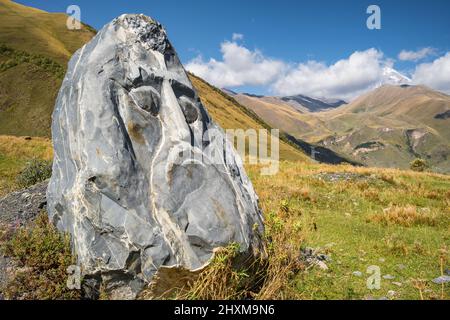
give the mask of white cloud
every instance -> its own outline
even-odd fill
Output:
[[[417,66],[413,74],[412,79],[414,83],[419,84],[423,84],[428,86],[434,89],[450,93],[450,52],[447,52],[446,55],[439,58],[430,63],[424,63]]]
[[[261,86],[270,84],[283,72],[286,67],[284,62],[266,57],[258,50],[252,51],[238,44],[234,41],[226,41],[221,44],[222,62],[211,58],[209,61],[205,61],[199,56],[186,64],[186,69],[219,87],[234,87],[248,85],[254,85]]]
[[[416,51],[411,51],[403,50],[399,53],[398,58],[399,60],[406,61],[413,61],[415,62],[425,58],[432,55],[436,54],[436,49],[430,47],[426,47]]]
[[[237,33],[233,33],[232,36],[232,40],[234,41],[243,40],[244,36],[243,34]]]
[[[383,68],[390,63],[383,58],[383,53],[373,48],[365,51],[356,51],[347,59],[340,60],[329,66],[323,63],[315,61],[309,61],[305,63],[301,63],[281,77],[274,83],[272,87],[275,93],[282,95],[289,95],[301,93],[307,95],[318,97],[337,97],[347,99],[351,99],[360,94],[380,84],[383,80]]]
[[[304,94],[313,96],[336,97],[350,99],[382,82],[382,68],[389,62],[383,59],[383,53],[375,49],[370,49],[365,51],[353,53],[348,59],[343,59],[330,66],[320,62],[313,61],[297,64],[291,64],[264,56],[259,50],[252,51],[234,41],[226,41],[221,44],[222,60],[211,59],[206,61],[200,56],[187,63],[186,69],[219,87],[237,87],[246,85],[265,86],[278,95]],[[234,34],[233,39],[242,38]]]
[[[373,48],[363,51],[356,51],[348,57],[331,64],[311,60],[298,63],[289,63],[281,60],[268,57],[258,50],[250,50],[237,41],[242,40],[244,35],[235,33],[232,37],[233,41],[225,41],[221,43],[222,58],[205,60],[200,56],[187,63],[186,69],[203,78],[217,87],[226,87],[233,88],[243,86],[260,86],[276,95],[289,95],[302,94],[315,97],[340,98],[350,100],[385,83],[398,84],[411,81],[393,69],[394,60],[388,58],[380,51]],[[434,89],[443,91],[450,92],[450,53],[430,63],[425,63],[418,65],[412,75],[414,84],[424,84]],[[414,52],[401,51],[401,59],[415,59],[435,53],[435,49],[427,48]]]

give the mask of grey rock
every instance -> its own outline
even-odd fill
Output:
[[[385,276],[384,274],[383,279],[389,280],[391,280],[395,279],[395,276],[388,274],[386,275]]]
[[[441,276],[432,280],[433,283],[438,284],[444,284],[450,282],[450,276],[444,275],[442,276]]]
[[[389,290],[387,293],[388,296],[391,297],[395,297],[397,294],[397,292],[393,290]]]
[[[243,167],[241,160],[225,137],[223,130],[215,124],[202,104],[166,35],[165,31],[159,23],[143,15],[122,15],[102,28],[92,40],[74,54],[70,61],[53,113],[52,132],[54,151],[53,171],[47,194],[49,218],[61,230],[71,234],[75,253],[85,276],[100,276],[106,287],[111,287],[115,298],[133,298],[145,284],[151,282],[166,268],[178,268],[182,270],[196,270],[207,265],[217,248],[236,242],[244,258],[263,254],[263,244],[260,236],[263,231],[263,223],[257,197]]]
[[[331,261],[331,260],[330,256],[329,256],[325,254],[318,254],[317,257],[318,260],[323,261]]]
[[[327,270],[329,269],[325,262],[318,260],[320,261],[316,261],[316,265],[322,270]]]
[[[303,247],[305,248],[300,248],[300,250],[299,261],[303,263],[308,267],[316,266],[318,267],[322,270],[328,270],[329,268],[325,262],[326,261],[331,261],[331,257],[327,255],[322,253],[318,253],[320,249],[308,247]]]
[[[0,225],[6,226],[9,229],[13,229],[26,224],[34,220],[41,211],[46,208],[47,201],[46,200],[46,193],[48,181],[44,181],[25,189],[13,192],[0,199]]]
[[[354,271],[352,274],[355,276],[360,277],[362,276],[362,272],[358,271]]]

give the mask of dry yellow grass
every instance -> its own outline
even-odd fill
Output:
[[[266,223],[266,231],[265,238],[267,246],[267,257],[263,259],[258,259],[249,266],[236,266],[234,262],[237,255],[236,247],[232,245],[217,252],[209,266],[203,270],[197,278],[176,292],[171,298],[180,299],[222,300],[227,299],[253,299],[257,300],[278,299],[296,299],[300,297],[291,284],[294,276],[302,267],[298,259],[298,255],[303,235],[297,232],[295,225],[287,216],[280,218],[278,214],[268,215]],[[284,210],[280,209],[280,213]]]
[[[433,226],[437,224],[442,216],[442,214],[438,214],[434,212],[427,208],[418,208],[412,205],[406,206],[391,206],[383,210],[383,213],[376,214],[368,218],[370,221],[387,224],[396,224],[408,227],[415,225],[426,225]]]
[[[53,156],[51,141],[47,138],[4,136],[0,135],[0,197],[5,194],[18,188],[19,188],[16,178],[26,163],[28,161],[32,159],[47,160],[51,160]]]
[[[53,156],[53,151],[50,139],[46,138],[38,137],[26,137],[8,136],[4,136],[0,135],[0,154],[10,157],[15,158],[37,158],[45,160],[51,160]]]

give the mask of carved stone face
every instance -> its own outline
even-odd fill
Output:
[[[55,155],[53,175],[48,189],[49,215],[59,228],[71,233],[79,261],[88,275],[103,275],[104,280],[124,282],[128,288],[139,287],[139,283],[150,280],[161,267],[178,266],[191,270],[201,267],[211,258],[214,249],[234,242],[239,243],[243,252],[252,251],[262,244],[252,232],[256,223],[262,230],[262,222],[256,196],[238,158],[233,154],[224,157],[221,149],[224,138],[222,131],[212,122],[200,101],[161,26],[147,17],[126,14],[103,28],[92,41],[74,55],[59,94],[53,117],[53,135]],[[218,161],[211,161],[204,151],[205,144],[221,156]],[[187,162],[181,149],[195,155]],[[215,137],[206,133],[215,129]]]

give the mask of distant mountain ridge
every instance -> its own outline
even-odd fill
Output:
[[[258,98],[240,94],[234,98],[253,111],[272,126],[281,129],[291,136],[309,143],[327,148],[350,160],[370,166],[391,167],[406,169],[415,158],[421,158],[427,161],[431,170],[443,173],[450,173],[450,96],[423,86],[412,85],[408,80],[400,77],[396,80],[397,73],[393,71],[391,81],[398,80],[396,85],[385,84],[357,98],[350,103],[326,110],[311,112],[305,107],[296,107],[286,101],[270,97]]]
[[[239,102],[248,103],[248,99],[253,99],[254,103],[257,104],[259,99],[259,102],[268,102],[274,104],[287,104],[291,106],[300,112],[315,112],[327,110],[335,108],[347,103],[346,101],[340,99],[326,98],[322,98],[310,97],[302,94],[287,96],[267,96],[248,93],[237,93],[232,90],[228,89],[221,89],[226,93],[233,97]]]
[[[228,88],[224,88],[223,91],[236,99],[236,100],[245,104],[249,102],[247,98],[252,98],[255,100],[250,104],[256,106],[258,103],[257,99],[260,99],[264,102],[269,102],[272,104],[280,104],[287,103],[300,112],[304,113],[309,112],[317,112],[329,110],[336,108],[349,103],[341,98],[325,97],[313,97],[301,93],[293,95],[283,96],[267,96],[249,93],[238,93]],[[374,86],[377,88],[386,85],[412,85],[412,80],[400,72],[390,67],[386,66],[382,68],[381,81]],[[299,88],[299,92],[301,92],[301,88]]]
[[[322,98],[314,98],[299,94],[299,95],[281,97],[281,101],[282,100],[289,103],[295,107],[299,105],[306,108],[311,112],[315,112],[322,111],[335,108],[347,103],[346,101],[338,99]]]

